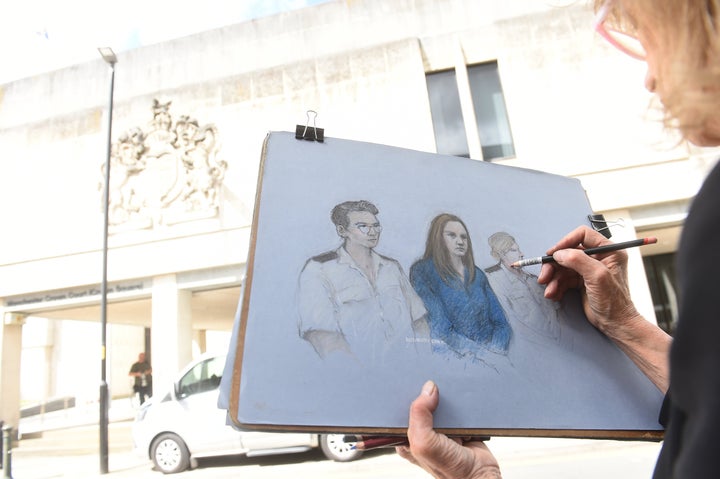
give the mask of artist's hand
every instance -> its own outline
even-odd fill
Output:
[[[410,408],[408,435],[409,445],[395,448],[399,455],[424,469],[437,479],[451,479],[455,478],[470,479],[502,479],[498,463],[494,456],[482,441],[471,441],[465,442],[460,439],[451,439],[444,435],[436,433],[433,428],[433,413],[439,404],[439,394],[437,386],[429,380],[423,387],[421,393],[413,402]]]
[[[599,233],[587,227],[580,227],[570,233],[547,252],[554,257],[556,263],[544,263],[537,281],[546,285],[545,297],[559,301],[570,288],[580,289],[584,312],[591,323],[619,346],[625,353],[658,388],[664,394],[669,385],[669,354],[672,338],[655,324],[645,320],[638,312],[630,297],[627,274],[627,253],[621,250],[591,257],[582,252],[582,248],[601,246],[612,243]]]
[[[599,233],[587,227],[582,226],[569,233],[546,253],[552,255],[557,263],[544,263],[537,281],[546,285],[545,298],[560,300],[569,289],[577,289],[581,292],[583,308],[588,319],[592,324],[604,333],[611,336],[623,322],[631,322],[641,318],[631,299],[628,283],[627,270],[628,257],[626,252],[621,250],[591,257],[581,251],[584,249],[613,243]]]

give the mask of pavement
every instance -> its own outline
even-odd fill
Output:
[[[102,473],[99,452],[98,404],[47,414],[42,418],[24,418],[20,424],[21,439],[13,446],[10,476],[3,474],[2,479],[90,479],[97,478],[120,479],[162,479],[163,473],[154,470],[151,460],[134,454],[131,433],[135,409],[129,400],[115,400],[110,405],[108,432],[108,473]],[[505,479],[624,478],[649,478],[660,447],[659,443],[567,439],[505,438],[496,437],[488,444],[501,463]],[[215,479],[245,477],[256,479],[320,479],[359,478],[426,479],[430,476],[387,449],[368,453],[360,460],[349,463],[338,463],[326,460],[318,450],[297,454],[251,458],[236,456],[203,460],[196,469],[177,474],[172,478]]]
[[[19,441],[12,451],[12,479],[53,479],[68,478],[79,479],[100,477],[99,430],[97,425],[81,425],[64,428],[58,428],[27,436]],[[158,479],[163,475],[151,470],[152,464],[146,459],[135,455],[132,451],[132,441],[130,431],[131,421],[121,421],[108,424],[108,470],[114,473],[104,477],[130,478],[141,477],[137,472],[146,471],[155,472],[152,476]]]
[[[72,407],[20,419],[19,437],[32,437],[43,432],[82,426],[97,425],[99,421],[99,403],[95,400]],[[127,398],[117,398],[111,400],[108,409],[108,424],[133,420],[137,411],[137,402]]]
[[[22,418],[18,430],[18,441],[13,444],[10,475],[14,479],[89,478],[100,477],[99,440],[99,403],[89,402],[70,408]],[[151,464],[145,459],[135,455],[132,451],[131,425],[136,414],[137,406],[128,398],[111,399],[108,411],[108,461],[110,470],[120,471],[135,467],[150,469]],[[123,477],[136,477],[134,474]]]

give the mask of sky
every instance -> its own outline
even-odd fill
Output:
[[[325,2],[329,0],[93,0],[0,0],[0,84],[100,58],[97,47],[110,46],[117,53],[211,29]]]

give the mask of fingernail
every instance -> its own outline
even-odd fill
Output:
[[[429,396],[433,394],[435,390],[436,386],[434,382],[430,380],[428,380],[423,386],[422,390],[422,394]]]
[[[556,251],[553,255],[553,257],[556,261],[560,262],[566,258],[566,252],[562,250],[558,250],[560,251]]]

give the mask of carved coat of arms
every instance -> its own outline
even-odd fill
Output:
[[[175,121],[169,112],[171,102],[161,103],[156,99],[152,107],[153,117],[146,131],[136,126],[124,132],[112,146],[108,220],[113,230],[149,228],[216,216],[219,208],[219,196],[227,166],[226,162],[217,158],[219,148],[217,128],[212,124],[202,125],[195,119],[183,114]]]

